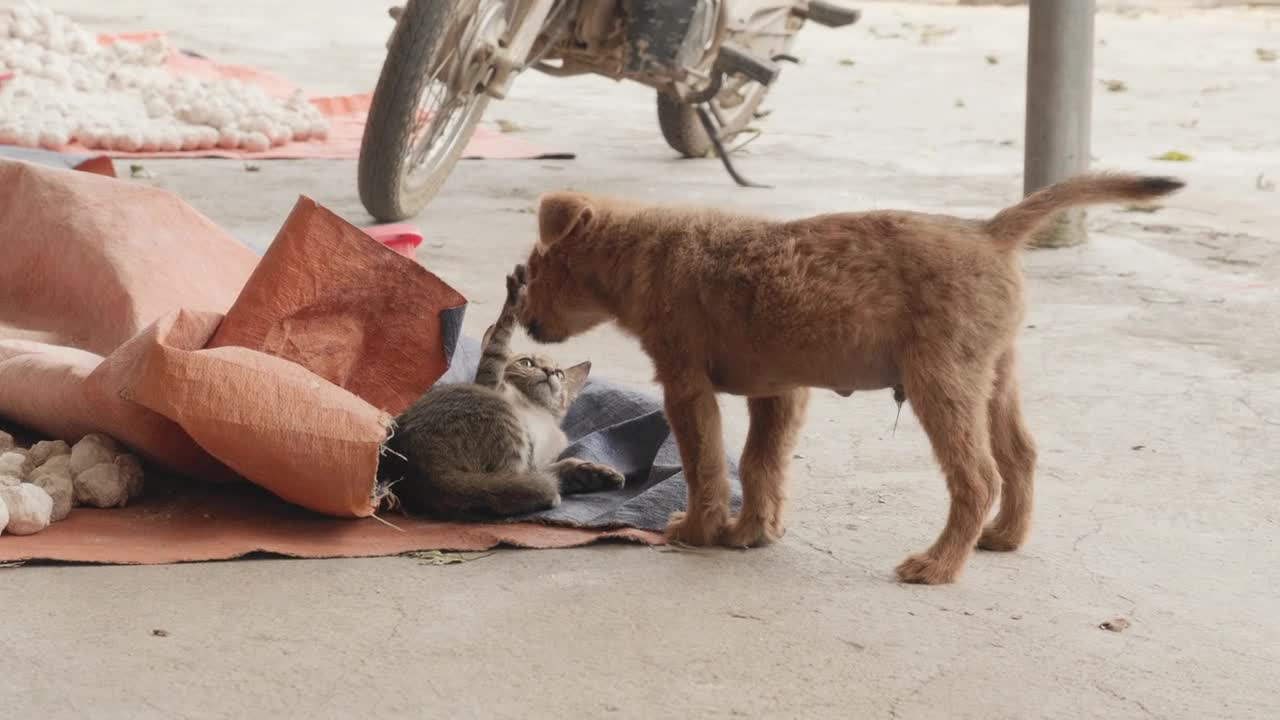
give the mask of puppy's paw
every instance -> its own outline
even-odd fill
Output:
[[[910,556],[895,569],[900,580],[905,583],[924,584],[934,585],[952,583],[958,575],[960,568],[956,566],[947,566],[927,553],[918,553]]]
[[[1026,533],[1010,529],[993,523],[984,529],[977,543],[977,547],[983,550],[998,552],[1010,552],[1018,549],[1025,540]]]
[[[677,512],[672,514],[665,531],[666,538],[672,542],[692,546],[707,546],[715,543],[723,528],[723,523],[710,522],[696,515],[684,512]]]
[[[721,535],[720,544],[729,547],[742,548],[766,546],[780,539],[786,533],[779,518],[771,521],[755,516],[742,515],[734,518],[730,524]]]

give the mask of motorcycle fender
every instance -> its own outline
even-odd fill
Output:
[[[682,76],[685,69],[698,66],[715,25],[716,4],[705,0],[623,0],[627,19],[625,36],[627,49],[624,62],[625,71],[629,74],[673,77]]]

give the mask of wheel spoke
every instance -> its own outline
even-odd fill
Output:
[[[469,4],[476,10],[460,16],[456,11],[449,16],[436,52],[428,64],[431,68],[421,88],[401,166],[400,177],[402,192],[413,194],[419,188],[432,182],[432,177],[448,168],[462,151],[468,135],[485,103],[478,85],[488,63],[482,49],[494,33],[495,21],[504,21],[505,14],[495,14],[495,8],[506,8],[509,0],[482,0],[477,4]]]

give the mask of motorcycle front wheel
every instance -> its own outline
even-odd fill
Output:
[[[401,221],[420,212],[439,190],[464,151],[489,101],[484,89],[490,67],[482,49],[489,43],[491,48],[507,26],[507,0],[410,0],[405,6],[387,49],[387,55],[372,99],[358,160],[358,190],[363,205],[372,216],[383,222]]]

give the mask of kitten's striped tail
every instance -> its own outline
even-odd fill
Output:
[[[478,515],[512,516],[554,508],[560,503],[559,481],[550,473],[543,471],[498,470],[493,472],[443,472],[429,479],[429,497],[424,502],[433,513],[450,518]]]
[[[1018,248],[1059,211],[1074,207],[1127,201],[1134,202],[1146,201],[1172,193],[1184,187],[1184,181],[1170,177],[1144,176],[1122,174],[1098,173],[1077,176],[1032,193],[1021,202],[1002,211],[986,223],[986,229],[1000,248],[1011,250]]]

